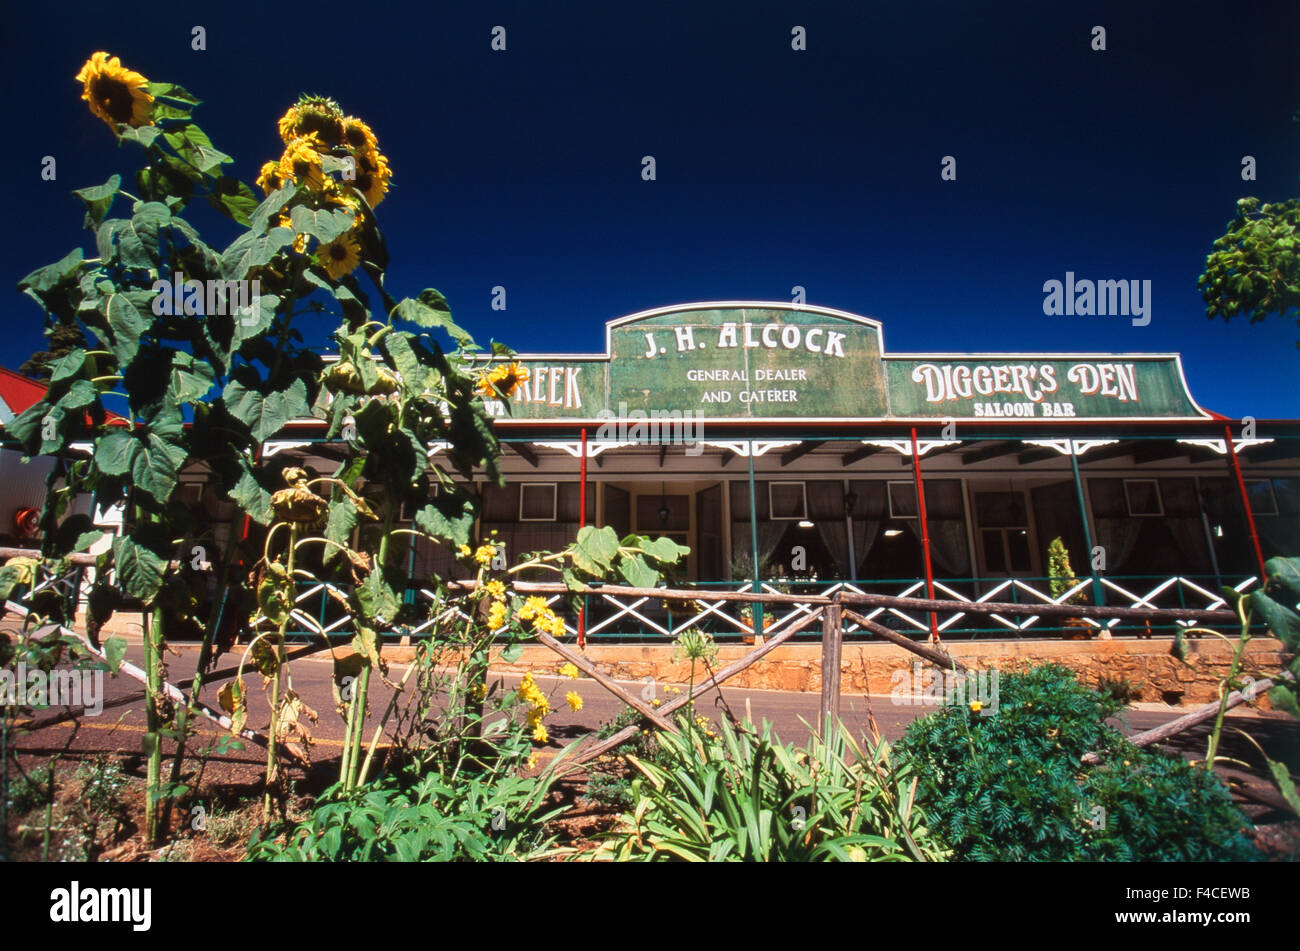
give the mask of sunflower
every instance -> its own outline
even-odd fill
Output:
[[[268,161],[262,165],[260,172],[255,183],[268,195],[282,186],[278,170],[278,163],[274,161]]]
[[[378,152],[377,139],[370,127],[362,120],[351,116],[343,118],[342,129],[342,136],[344,144],[355,150],[362,150]]]
[[[530,378],[529,370],[516,362],[501,364],[496,367],[478,381],[478,390],[484,396],[490,398],[498,393],[507,397],[512,397],[519,386]]]
[[[324,186],[325,182],[320,151],[321,142],[314,134],[294,139],[286,148],[278,164],[278,174],[282,179],[303,184],[313,190],[321,190]]]
[[[92,54],[75,78],[83,84],[82,99],[87,101],[93,114],[104,120],[115,132],[118,124],[125,123],[135,128],[150,124],[153,96],[144,88],[149,82],[144,76],[122,66],[118,57],[100,51]]]
[[[278,123],[278,131],[287,146],[296,138],[315,133],[328,148],[339,144],[343,141],[344,126],[341,107],[337,102],[326,97],[304,96],[287,111]]]
[[[317,251],[318,262],[326,269],[330,277],[335,280],[355,269],[360,263],[361,247],[350,231],[339,236],[327,244],[322,245]]]
[[[356,190],[363,195],[372,208],[376,207],[386,195],[392,175],[387,158],[377,151],[363,150],[356,157],[357,161],[356,176],[352,183]]]

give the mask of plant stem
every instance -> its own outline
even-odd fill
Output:
[[[1233,652],[1227,679],[1220,684],[1220,701],[1213,728],[1209,740],[1205,765],[1207,771],[1213,771],[1229,697],[1238,672],[1246,644],[1250,638],[1249,630],[1251,618],[1247,600],[1243,598],[1238,600],[1237,609],[1241,624],[1241,632]]]
[[[289,608],[279,623],[275,641],[276,664],[271,686],[271,706],[267,755],[267,765],[264,792],[264,823],[269,824],[271,813],[271,800],[272,790],[279,779],[277,749],[278,741],[278,717],[285,662],[284,639],[294,601],[293,581],[295,545],[298,529],[297,523],[291,523],[286,566],[289,588]]]

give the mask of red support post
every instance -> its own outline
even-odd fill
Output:
[[[580,498],[579,525],[580,529],[586,525],[587,471],[587,430],[584,426],[580,431]],[[585,607],[581,607],[578,612],[577,638],[579,648],[585,648]]]
[[[1267,577],[1265,563],[1255,522],[1244,480],[1236,453],[1230,426],[1225,424],[1225,446],[1232,470],[1235,476],[1246,516],[1249,531],[1260,572],[1259,579],[1262,587]]]
[[[910,433],[915,490],[917,495],[919,516],[921,523],[925,570],[926,574],[927,598],[934,600],[934,587],[930,537],[928,531],[928,524],[918,448],[916,427],[912,427]],[[939,639],[937,620],[937,614],[931,610],[930,617],[931,641],[937,643]]]

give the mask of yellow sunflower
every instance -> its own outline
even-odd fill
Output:
[[[268,195],[282,186],[278,170],[278,163],[274,161],[268,161],[262,165],[260,172],[255,183]]]
[[[377,206],[384,198],[388,190],[392,175],[387,158],[377,151],[363,150],[356,154],[357,165],[355,180],[351,183],[366,199],[372,208]]]
[[[351,116],[343,118],[342,131],[342,137],[345,144],[355,150],[378,152],[377,139],[370,127],[362,120]]]
[[[313,134],[294,139],[286,148],[278,164],[278,173],[281,179],[301,183],[313,190],[321,190],[325,183],[320,152],[321,143]]]
[[[92,54],[75,78],[83,84],[82,99],[87,101],[93,114],[104,120],[116,132],[117,124],[124,123],[134,127],[150,124],[153,96],[144,88],[148,82],[144,76],[122,66],[118,57],[100,51]]]
[[[360,263],[361,249],[359,244],[349,231],[339,236],[327,244],[323,244],[317,251],[318,262],[326,269],[330,277],[336,280],[355,269]]]
[[[343,120],[341,108],[337,102],[326,97],[304,96],[283,115],[278,124],[278,131],[287,146],[296,138],[314,134],[328,147],[339,145],[343,140]]]

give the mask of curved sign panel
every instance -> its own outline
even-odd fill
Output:
[[[737,420],[931,418],[1205,418],[1188,393],[1177,355],[998,355],[886,356],[878,321],[827,308],[771,302],[728,302],[686,305],[643,312],[608,323],[606,355],[520,355],[530,375],[511,402],[513,418],[591,420],[630,413],[690,413],[699,417]]]

